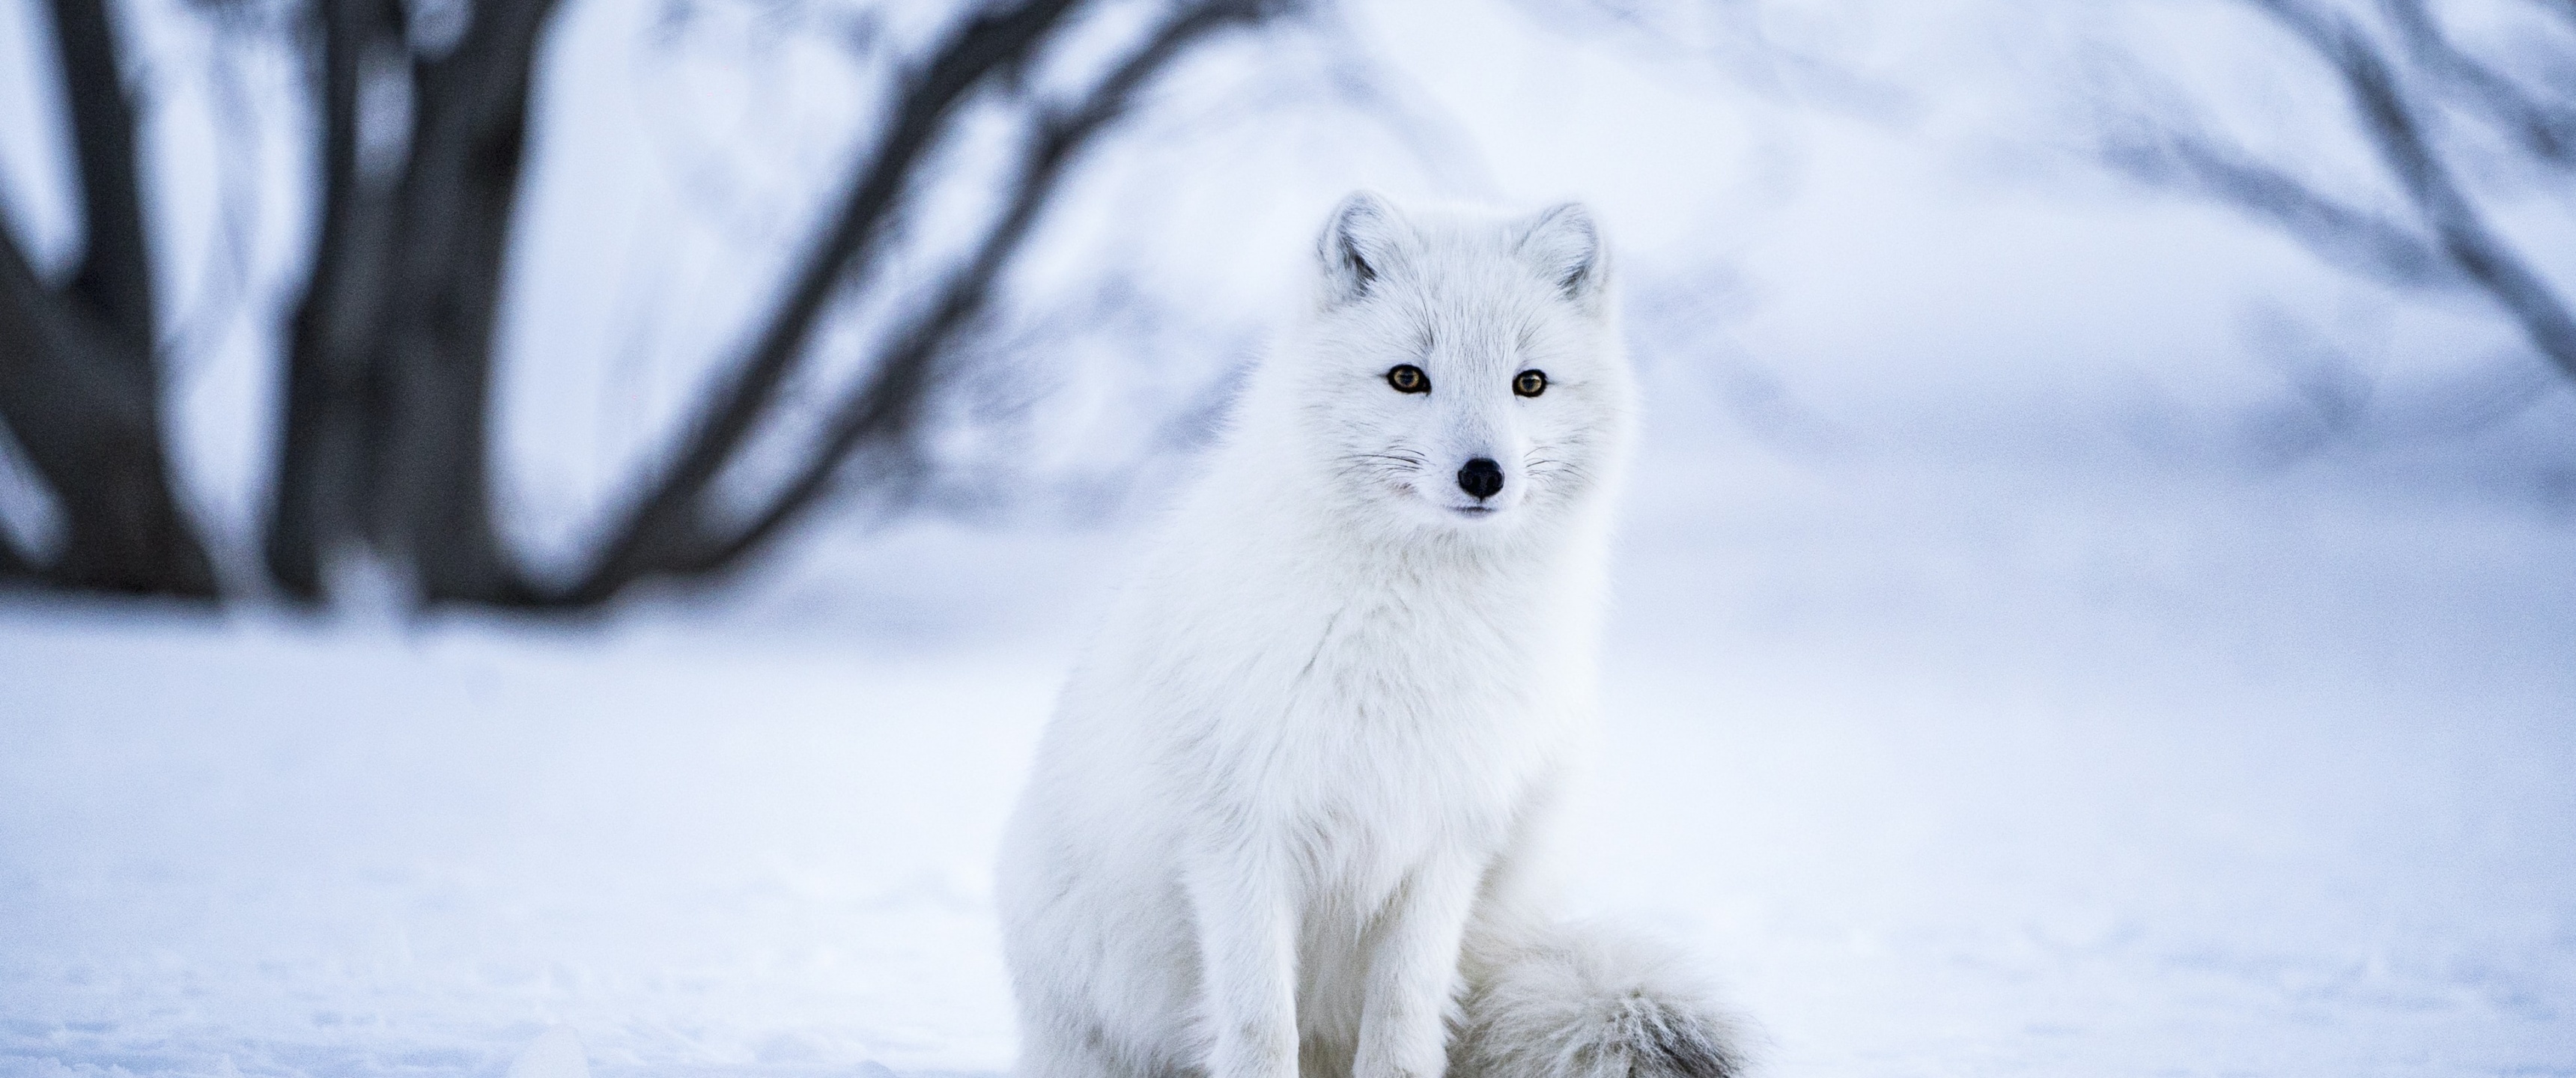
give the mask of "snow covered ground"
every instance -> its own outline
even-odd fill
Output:
[[[2576,1063],[2576,543],[2561,515],[2491,500],[2330,492],[2323,483],[1917,484],[1902,472],[1783,471],[1690,491],[1650,472],[1639,493],[1613,639],[1607,757],[1570,851],[1576,911],[1638,917],[1695,946],[1765,1033],[1772,1075],[2566,1075]],[[832,570],[841,592],[786,589],[754,615],[667,606],[588,633],[462,620],[404,630],[29,606],[0,607],[0,1074],[317,1074],[704,1074],[999,1073],[1012,1059],[1011,1021],[990,911],[987,857],[1050,694],[1129,538],[987,538],[922,524],[859,546]]]

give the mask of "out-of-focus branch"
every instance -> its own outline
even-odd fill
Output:
[[[1073,8],[1076,0],[1028,0],[977,16],[953,31],[922,66],[904,81],[879,144],[858,165],[834,224],[812,248],[747,356],[693,419],[671,464],[636,501],[572,594],[577,603],[598,603],[633,580],[653,573],[702,571],[710,564],[710,548],[720,545],[703,503],[715,478],[748,441],[794,369],[835,292],[869,266],[902,195],[956,108],[992,74],[1023,64]]]
[[[2410,95],[2401,72],[2402,61],[2431,53],[2444,70],[2433,75],[2486,100],[2479,76],[2463,75],[2445,55],[2457,55],[2413,0],[2389,0],[2392,21],[2411,46],[2404,54],[2392,51],[2349,16],[2298,0],[2245,0],[2286,29],[2330,67],[2379,163],[2402,195],[2408,220],[2402,222],[2328,198],[2292,174],[2200,131],[2164,129],[2153,137],[2114,143],[2109,154],[2112,163],[2151,180],[2182,183],[2271,219],[2328,259],[2412,287],[2469,287],[2485,294],[2514,321],[2530,345],[2571,378],[2576,378],[2576,320],[2564,298],[2490,225],[2451,167],[2429,113]],[[2486,104],[2510,116],[2516,97]],[[2463,59],[2459,62],[2493,76],[2492,71]]]
[[[60,588],[211,597],[217,588],[204,548],[173,496],[163,449],[150,258],[139,194],[136,126],[104,0],[55,0],[54,20],[85,222],[85,253],[70,282],[58,291],[41,280],[13,237],[0,227],[0,412],[29,462],[53,493],[63,516],[65,539],[52,563],[34,569]]]
[[[2561,169],[2576,168],[2576,107],[2566,100],[2550,101],[2541,99],[2491,65],[2463,51],[2445,33],[2423,0],[2384,0],[2390,21],[2406,44],[2409,56],[2453,96],[2490,118],[2513,141],[2539,161]],[[2561,2],[2555,9],[2576,21],[2576,2]]]
[[[1026,237],[1079,151],[1129,108],[1137,91],[1195,42],[1230,25],[1254,23],[1276,5],[1257,0],[1220,0],[1190,7],[1170,20],[1087,95],[1079,106],[1044,116],[1027,145],[1011,204],[969,263],[948,282],[930,313],[901,337],[868,379],[836,403],[826,436],[797,472],[743,530],[709,550],[711,568],[737,559],[810,507],[829,487],[832,477],[853,453],[868,443],[902,446],[951,343],[987,306],[1000,273]]]
[[[836,403],[822,438],[776,495],[743,526],[722,526],[709,505],[712,484],[771,411],[779,388],[800,361],[833,294],[871,270],[892,215],[954,113],[980,85],[1029,64],[1077,5],[1069,0],[1031,0],[973,18],[953,32],[900,89],[885,135],[857,169],[837,221],[808,258],[747,357],[689,429],[672,465],[636,503],[587,573],[563,598],[576,606],[603,602],[628,584],[650,576],[707,574],[742,558],[815,500],[851,452],[905,433],[928,388],[931,370],[961,328],[983,309],[995,278],[1021,241],[1079,149],[1126,110],[1137,90],[1196,41],[1228,23],[1252,21],[1286,5],[1255,0],[1215,0],[1182,6],[1166,17],[1149,41],[1098,85],[1077,109],[1046,117],[1026,149],[1010,203],[964,268],[947,283],[921,320],[898,336],[859,384]]]
[[[2464,282],[2433,241],[2409,224],[2320,193],[2301,180],[2204,131],[2167,127],[2117,140],[2104,149],[2109,164],[2141,180],[2194,190],[2229,202],[2268,219],[2331,260],[2399,285],[2413,287],[2450,287]]]
[[[68,290],[92,306],[115,331],[150,346],[155,322],[150,263],[140,198],[135,116],[124,90],[114,35],[103,0],[55,0],[53,15],[65,77],[76,83],[66,96],[86,226],[85,252]]]
[[[2289,0],[2265,0],[2265,6],[2335,67],[2384,165],[2395,175],[2450,262],[2485,291],[2519,323],[2530,343],[2572,378],[2576,378],[2576,322],[2564,300],[2487,223],[2439,155],[2424,122],[2403,92],[2389,56],[2350,20],[2315,11]]]
[[[0,582],[30,580],[36,578],[36,568],[31,558],[19,552],[14,539],[0,531]]]

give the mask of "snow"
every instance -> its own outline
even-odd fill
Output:
[[[1637,920],[1694,949],[1761,1031],[1777,1075],[2519,1075],[2576,1073],[2576,662],[2576,538],[2541,508],[2290,481],[1921,481],[1906,468],[1800,466],[1715,473],[1649,466],[1638,484],[1608,658],[1608,731],[1599,780],[1566,845],[1571,911]],[[1014,1052],[986,861],[1052,691],[1133,536],[985,536],[927,522],[840,547],[829,593],[811,575],[725,610],[666,603],[585,632],[456,618],[406,628],[19,604],[0,616],[0,1074],[702,1074],[1001,1073]],[[795,616],[837,594],[846,623]],[[902,616],[871,632],[863,615],[880,603]]]
[[[2576,1075],[2576,421],[2576,399],[2482,306],[2352,280],[2224,210],[2111,185],[2063,143],[2091,13],[2015,4],[1811,5],[1765,32],[1898,88],[1894,105],[1833,105],[1714,61],[1545,23],[1528,4],[1352,4],[1349,33],[1382,63],[1383,101],[1312,101],[1335,41],[1305,33],[1217,47],[1098,159],[1033,246],[1024,284],[1052,303],[1104,279],[1134,285],[1145,320],[1037,342],[1069,417],[999,456],[1125,465],[1148,502],[1170,463],[1123,455],[1245,352],[1331,201],[1360,184],[1399,196],[1591,201],[1621,243],[1655,439],[1634,489],[1609,652],[1605,758],[1566,849],[1572,911],[1641,920],[1694,950],[1761,1030],[1773,1075]],[[855,536],[836,518],[719,600],[663,596],[583,629],[483,617],[305,622],[271,611],[0,603],[0,1075],[997,1075],[1014,1051],[988,887],[994,837],[1057,682],[1137,541],[1117,506],[1090,532],[996,514],[989,530],[929,519]],[[638,5],[588,4],[559,37],[516,268],[545,291],[513,306],[503,335],[497,471],[514,544],[543,568],[558,563],[728,341],[847,147],[871,70],[768,7],[716,13],[680,38],[638,38]],[[275,321],[253,303],[173,384],[181,478],[232,572],[250,579]],[[0,123],[0,203],[42,263],[69,258],[73,228],[37,25],[1,4]],[[196,87],[215,45],[195,17],[144,5],[158,152],[181,249],[199,251],[213,163]],[[2279,81],[2280,42],[2211,23],[2208,5],[2148,5],[2211,80]],[[304,250],[302,214],[275,205],[251,227],[251,293],[269,297]],[[2272,134],[2332,140],[2343,120],[2240,98]],[[293,173],[293,110],[260,123],[252,168]],[[246,92],[278,99],[297,71],[283,47],[242,60]],[[1389,108],[1452,137],[1449,154],[1399,146]],[[174,309],[222,313],[204,280],[168,281]],[[25,524],[25,486],[0,480],[0,527]],[[2576,251],[2517,216],[2531,252]],[[2363,175],[2331,145],[2299,159]]]
[[[112,623],[16,629],[10,634],[6,993],[11,1057],[184,1074],[227,1060],[243,1073],[496,1072],[549,1025],[576,1029],[602,1072],[840,1071],[863,1059],[995,1069],[1009,1058],[1006,993],[981,894],[982,862],[1054,676],[1052,666],[915,660],[892,664],[705,654],[695,647],[534,642],[474,628],[415,640],[346,641],[284,628]]]

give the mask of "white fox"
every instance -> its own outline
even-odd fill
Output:
[[[1622,468],[1635,412],[1601,239],[1586,209],[1570,203],[1518,222],[1402,212],[1365,191],[1343,202],[1321,236],[1321,286],[1310,311],[1250,380],[1220,446],[1066,687],[1006,836],[997,892],[1022,1025],[1021,1078],[1719,1078],[1743,1069],[1733,1030],[1700,989],[1650,948],[1592,929],[1551,925],[1534,906],[1531,853],[1592,727],[1596,623],[1602,585],[1608,496]]]

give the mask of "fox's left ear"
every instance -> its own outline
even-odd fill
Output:
[[[1607,281],[1607,264],[1599,231],[1588,208],[1577,202],[1568,202],[1544,211],[1525,229],[1518,245],[1519,251],[1556,285],[1562,295],[1587,311],[1596,310]]]
[[[1347,196],[1333,213],[1317,243],[1327,305],[1353,302],[1367,294],[1393,263],[1407,225],[1388,200],[1374,192],[1362,189]]]

